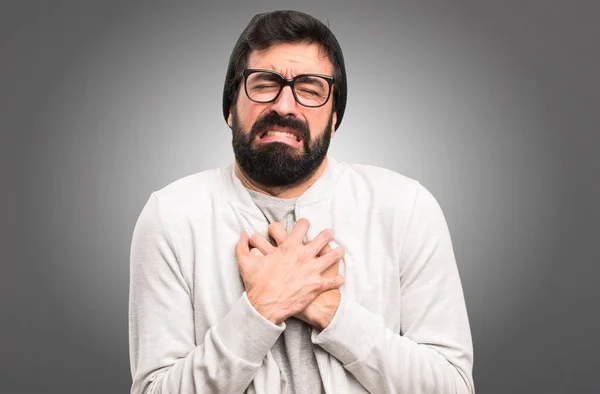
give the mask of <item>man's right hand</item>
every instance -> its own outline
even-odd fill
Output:
[[[272,245],[263,237],[257,236],[252,240],[254,244],[261,243],[261,249],[268,251],[267,255],[251,252],[247,233],[243,232],[235,250],[238,263],[238,268],[244,284],[249,301],[260,314],[275,324],[279,324],[288,318],[302,311],[320,294],[329,290],[338,288],[343,285],[343,277],[339,275],[332,276],[323,274],[330,267],[337,263],[344,255],[344,248],[336,248],[318,256],[320,251],[333,239],[331,230],[325,230],[320,233],[311,241],[306,244],[302,243],[309,229],[309,222],[305,219],[299,219],[286,240],[276,247]]]

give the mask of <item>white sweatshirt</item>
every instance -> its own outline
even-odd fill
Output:
[[[388,170],[372,166],[342,163],[329,156],[327,171],[296,201],[296,218],[307,218],[311,225],[307,238],[312,239],[324,228],[333,228],[336,237],[330,246],[342,246],[346,252],[340,272],[345,278],[340,305],[330,325],[322,331],[312,329],[311,337],[325,391],[331,394],[344,393],[461,394],[474,393],[472,374],[473,354],[471,335],[463,293],[448,229],[442,212],[434,197],[418,182]],[[274,325],[257,313],[246,297],[235,259],[234,248],[242,231],[267,235],[267,221],[229,165],[183,178],[152,194],[137,222],[132,239],[129,320],[130,359],[133,382],[131,393],[279,393],[279,370],[270,350],[285,328],[285,323]]]

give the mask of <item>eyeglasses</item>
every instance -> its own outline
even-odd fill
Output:
[[[304,106],[313,108],[323,106],[329,99],[334,81],[334,78],[326,75],[316,74],[300,74],[291,79],[286,79],[280,74],[274,71],[258,69],[244,69],[242,72],[246,94],[250,100],[259,103],[268,103],[276,100],[285,86],[290,86],[294,97],[297,102]]]

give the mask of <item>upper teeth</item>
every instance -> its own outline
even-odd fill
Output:
[[[285,136],[294,139],[295,141],[299,141],[297,136],[292,133],[279,131],[274,131],[272,130],[265,133],[265,136],[276,136],[274,135]]]

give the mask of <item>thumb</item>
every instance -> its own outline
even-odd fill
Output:
[[[250,270],[250,262],[252,255],[250,251],[249,242],[249,237],[246,231],[242,232],[239,240],[235,247],[235,253],[237,262],[238,270],[245,284],[246,279],[245,278]]]
[[[235,247],[235,252],[236,258],[239,262],[245,258],[245,256],[249,255],[250,251],[249,246],[249,238],[248,234],[244,231],[243,231],[238,242]]]

